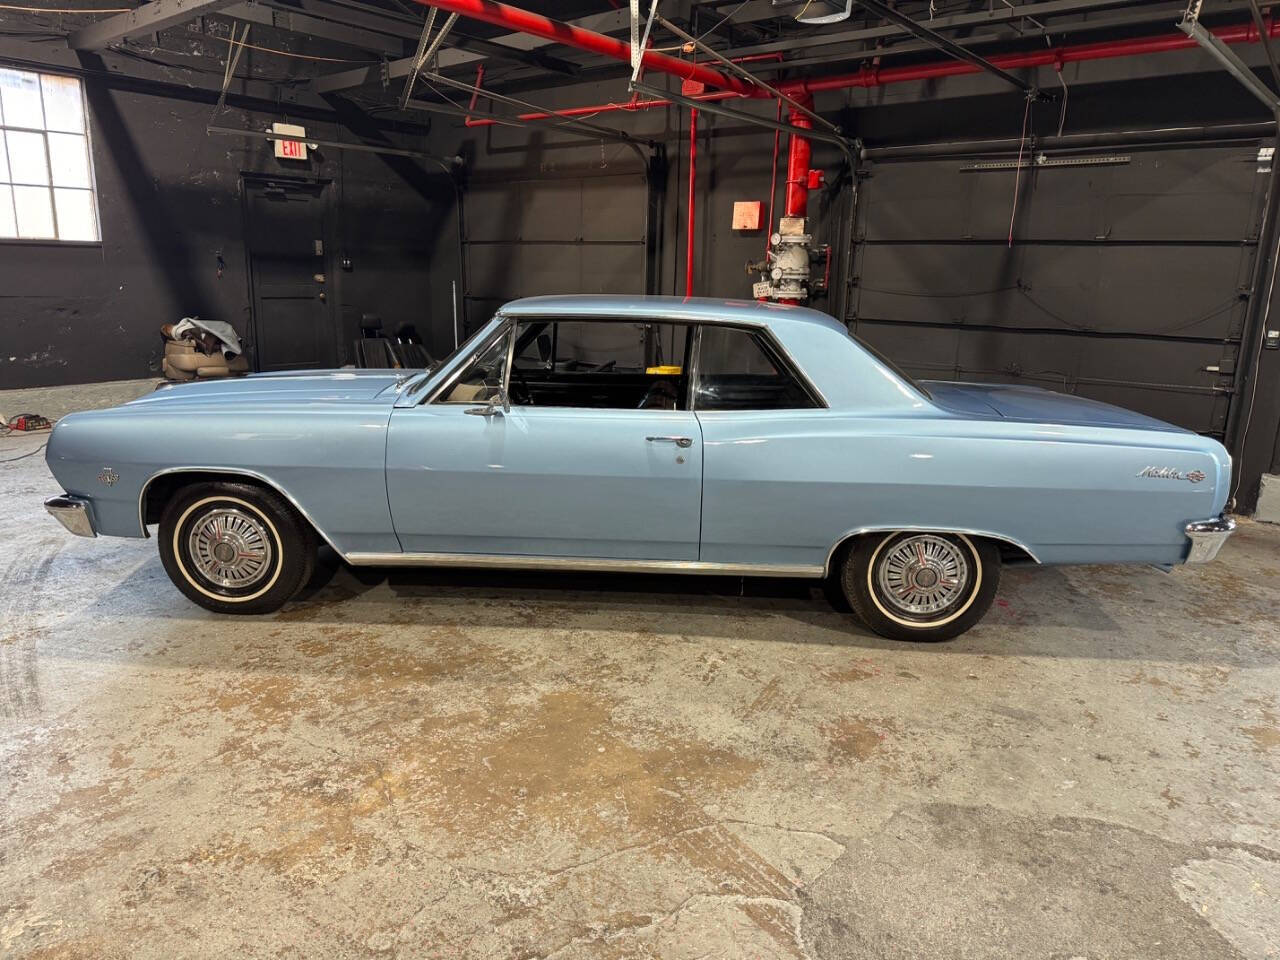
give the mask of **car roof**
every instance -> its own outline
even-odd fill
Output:
[[[524,298],[509,302],[501,308],[500,313],[510,316],[553,316],[561,318],[621,318],[640,317],[651,320],[676,319],[718,324],[780,327],[793,324],[819,325],[845,333],[846,329],[829,315],[806,307],[748,300],[666,296],[582,295],[556,295]]]

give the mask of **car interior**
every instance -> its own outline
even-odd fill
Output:
[[[690,409],[690,374],[695,328],[694,324],[540,319],[519,322],[508,389],[511,405],[606,409],[679,410]],[[702,325],[698,381],[693,386],[693,405],[700,410],[802,409],[819,405],[760,335],[752,331],[716,325]],[[487,403],[500,396],[508,353],[508,340],[504,335],[485,347],[442,400],[447,403]]]

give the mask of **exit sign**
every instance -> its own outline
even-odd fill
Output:
[[[275,157],[279,159],[300,160],[306,161],[307,157],[307,145],[300,140],[277,140],[273,141]],[[272,123],[272,133],[280,135],[300,138],[305,137],[305,128],[298,125],[279,123]]]

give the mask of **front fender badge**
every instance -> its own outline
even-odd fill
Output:
[[[120,478],[118,473],[107,465],[97,477],[99,482],[107,486],[113,486]]]

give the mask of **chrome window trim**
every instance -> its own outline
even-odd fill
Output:
[[[707,326],[732,330],[736,329],[754,336],[760,336],[765,342],[765,351],[768,359],[781,365],[785,374],[792,377],[815,404],[811,407],[763,407],[755,409],[707,410],[703,412],[719,414],[746,414],[750,415],[778,411],[802,412],[808,410],[830,410],[830,404],[797,362],[781,344],[767,325],[753,326],[744,326],[734,322],[708,324],[704,322],[698,325],[697,362],[693,364],[690,380],[690,409],[696,410],[696,383],[700,373],[702,329]]]
[[[499,314],[494,317],[502,322],[491,336],[478,340],[476,347],[469,353],[459,358],[459,363],[439,385],[420,400],[415,402],[412,406],[433,405],[439,403],[440,396],[453,387],[474,358],[508,333],[514,330],[515,325],[512,318]],[[507,385],[504,381],[504,392]],[[508,358],[511,351],[509,347]]]
[[[138,499],[138,516],[141,533],[145,539],[150,537],[145,520],[145,510],[147,493],[152,483],[161,476],[185,473],[205,473],[245,477],[259,481],[287,500],[307,521],[325,542],[345,560],[346,555],[334,542],[296,498],[273,479],[259,472],[242,468],[219,466],[184,466],[163,469],[152,474],[142,486]]]
[[[420,383],[414,384],[413,388],[402,393],[395,402],[395,407],[400,408],[416,407],[425,403],[430,392],[429,387],[433,379],[444,369],[442,365],[434,369],[425,371],[426,375]],[[462,341],[464,345],[474,337],[476,344],[488,342],[488,338],[480,336],[488,326],[505,321],[505,316],[499,311]],[[474,349],[453,357],[451,361],[453,365],[449,370],[446,378],[454,378],[474,354]]]
[[[776,564],[726,563],[703,561],[624,559],[603,558],[430,552],[398,553],[356,553],[345,556],[346,561],[354,566],[415,566],[582,571],[636,573],[680,573],[684,574],[816,578],[823,576],[823,567],[817,564]]]
[[[1007,535],[984,530],[970,528],[904,525],[874,525],[854,529],[842,534],[830,548],[823,566],[825,576],[831,572],[831,562],[837,550],[851,538],[872,533],[892,533],[899,532],[956,534],[983,538],[1002,542],[1022,550],[1037,564],[1041,563],[1037,555],[1024,543]]]
[[[739,330],[763,339],[770,359],[781,364],[784,373],[792,377],[816,405],[811,407],[761,408],[757,410],[731,410],[706,412],[751,414],[776,410],[830,410],[830,403],[799,363],[781,343],[766,323],[741,322],[736,320],[716,322],[681,315],[668,317],[633,317],[601,314],[595,315],[566,317],[559,313],[552,312],[545,314],[502,313],[498,315],[517,331],[521,322],[536,320],[547,322],[580,322],[625,323],[634,325],[663,324],[692,326],[695,340],[690,349],[687,406],[689,412],[696,412],[694,401],[694,387],[700,368],[702,330],[707,326]],[[511,350],[509,354],[504,389],[508,391],[516,337],[513,335]],[[592,409],[625,410],[630,408],[585,408],[571,407],[566,409]],[[456,379],[462,370],[460,366],[451,379]],[[485,340],[486,346],[492,341]]]

